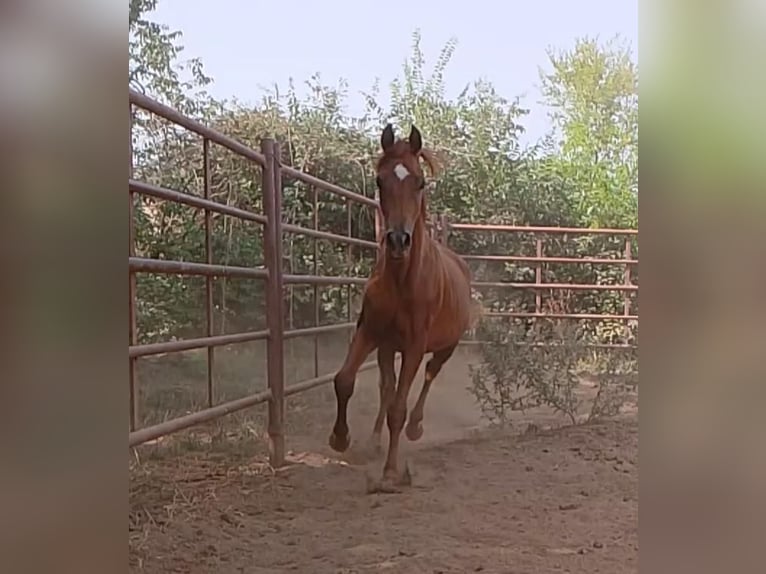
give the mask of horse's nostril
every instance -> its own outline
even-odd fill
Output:
[[[404,249],[410,246],[411,239],[411,235],[405,231],[393,230],[386,233],[386,240],[389,246],[393,249]]]

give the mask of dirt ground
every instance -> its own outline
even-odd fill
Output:
[[[434,384],[426,410],[423,439],[413,444],[402,438],[403,452],[413,471],[413,485],[396,494],[367,494],[367,480],[380,475],[383,460],[370,458],[359,445],[367,438],[377,405],[376,373],[361,375],[350,407],[352,446],[347,456],[337,456],[325,443],[335,414],[331,388],[325,387],[298,397],[290,406],[289,466],[275,472],[265,462],[262,437],[252,424],[250,434],[222,432],[209,440],[185,441],[186,448],[141,447],[131,464],[130,507],[130,572],[167,573],[361,573],[365,572],[418,573],[625,573],[638,571],[638,420],[634,411],[608,422],[556,428],[565,421],[547,412],[527,413],[509,430],[486,429],[467,390],[469,357],[464,354],[454,357]]]

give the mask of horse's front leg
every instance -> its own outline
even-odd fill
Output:
[[[402,353],[402,363],[396,392],[388,407],[387,420],[390,436],[388,451],[383,473],[384,489],[393,487],[400,479],[398,467],[398,456],[400,435],[405,423],[407,412],[407,400],[412,383],[425,354],[426,345],[425,330],[417,332],[417,337],[407,345]]]
[[[381,452],[381,439],[382,427],[388,410],[388,406],[394,395],[396,387],[395,358],[395,353],[394,349],[391,345],[384,343],[379,346],[377,356],[379,371],[379,408],[370,438],[370,450],[377,453]]]
[[[334,379],[334,386],[337,403],[337,410],[336,419],[332,433],[329,438],[329,444],[335,451],[344,452],[348,447],[350,443],[349,431],[347,421],[347,408],[348,402],[353,393],[357,373],[367,357],[375,349],[375,342],[368,334],[362,322],[356,329],[344,362]]]

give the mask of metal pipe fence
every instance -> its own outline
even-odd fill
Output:
[[[330,382],[334,374],[319,374],[318,335],[353,329],[351,286],[365,284],[365,277],[319,275],[317,241],[332,241],[346,246],[346,257],[350,267],[355,250],[377,250],[381,229],[379,209],[376,200],[281,164],[279,144],[270,139],[262,140],[260,150],[255,150],[132,89],[129,93],[129,254],[129,344],[128,348],[130,405],[129,426],[129,446],[133,447],[162,436],[195,426],[261,403],[268,403],[268,429],[271,464],[276,467],[283,464],[285,455],[284,417],[286,397]],[[535,263],[537,280],[533,283],[476,281],[475,289],[494,287],[535,290],[535,312],[487,312],[489,316],[536,318],[611,319],[634,320],[638,316],[630,313],[629,295],[639,288],[631,282],[631,268],[639,262],[631,256],[630,240],[636,230],[619,230],[513,226],[449,222],[444,215],[429,220],[430,233],[440,241],[448,242],[453,231],[595,234],[626,235],[625,251],[621,259],[556,257],[544,257],[540,239],[534,256],[464,254],[465,260]],[[139,108],[196,134],[202,141],[202,197],[133,179],[133,120],[135,108]],[[207,349],[207,408],[153,425],[141,428],[135,362],[144,357],[193,349]],[[205,336],[179,340],[142,344],[138,343],[136,275],[141,273],[200,276],[205,278]],[[137,256],[134,207],[137,196],[147,196],[204,211],[204,261],[178,261]],[[234,277],[265,283],[266,329],[236,333],[215,335],[213,323],[213,279],[217,277]],[[226,345],[266,340],[267,389],[244,397],[217,404],[214,371],[216,348]],[[211,144],[218,145],[260,167],[263,214],[221,203],[211,197],[212,178],[210,162]],[[263,265],[245,266],[213,264],[212,213],[260,225],[264,248]],[[624,312],[620,315],[602,314],[553,314],[544,312],[541,305],[541,292],[561,289],[578,290],[616,290],[625,292]],[[545,283],[542,279],[543,266],[548,263],[624,265],[624,282],[619,285]],[[314,212],[311,228],[285,222],[282,206],[283,178],[299,181],[310,188]],[[301,337],[314,337],[313,378],[285,386],[285,341]],[[314,326],[297,329],[285,326],[285,291],[299,285],[307,285],[313,288]],[[287,234],[302,235],[313,240],[312,274],[284,273],[283,237]],[[318,287],[330,285],[344,286],[347,309],[346,322],[320,326]],[[318,196],[320,192],[343,198],[347,210],[346,235],[319,230]],[[363,209],[373,209],[376,242],[352,236],[352,209],[355,204]],[[369,361],[362,366],[362,370],[376,368],[376,361]]]
[[[271,464],[280,467],[285,455],[284,418],[286,397],[332,381],[333,374],[320,375],[315,360],[315,377],[285,387],[284,341],[300,337],[315,337],[315,355],[318,335],[354,328],[351,320],[351,285],[364,285],[364,277],[319,276],[314,265],[314,274],[283,273],[283,234],[301,234],[312,239],[332,241],[347,245],[349,260],[352,248],[378,249],[375,242],[351,236],[351,205],[377,209],[377,202],[373,199],[335,185],[281,164],[279,145],[271,139],[264,139],[258,152],[134,90],[130,90],[129,191],[129,346],[128,350],[130,403],[129,446],[135,446],[171,433],[201,424],[260,403],[268,402],[268,428]],[[133,106],[140,108],[202,137],[203,187],[202,197],[154,185],[133,179]],[[152,273],[201,276],[205,278],[206,335],[191,339],[145,344],[138,344],[136,321],[136,277],[137,273]],[[151,426],[139,428],[139,395],[136,385],[136,361],[141,357],[203,348],[207,350],[207,408]],[[136,257],[135,241],[134,200],[138,194],[181,204],[204,211],[205,261],[195,262]],[[264,282],[266,289],[266,330],[218,335],[213,335],[213,304],[212,281],[214,277],[234,277]],[[216,347],[265,339],[267,346],[267,390],[215,405],[214,363]],[[210,197],[211,185],[210,154],[211,143],[224,147],[235,154],[260,166],[263,214],[219,203]],[[348,212],[346,236],[319,230],[317,218],[312,229],[283,222],[282,201],[283,176],[303,182],[314,189],[344,198]],[[315,312],[315,326],[301,329],[285,329],[284,289],[293,285],[325,286],[330,285],[347,286],[348,321],[340,324],[319,325],[319,313]],[[211,220],[212,212],[261,225],[263,235],[264,265],[251,267],[213,264]],[[363,364],[363,370],[374,368],[376,362]]]
[[[533,291],[535,295],[534,311],[500,311],[484,310],[484,316],[531,319],[563,319],[604,321],[609,320],[623,322],[638,321],[638,315],[631,313],[631,293],[638,293],[638,286],[633,282],[631,269],[638,265],[638,259],[632,256],[632,241],[639,235],[636,229],[621,229],[526,226],[495,224],[453,223],[443,217],[440,224],[442,241],[448,242],[452,231],[483,233],[528,234],[535,236],[535,255],[482,255],[470,253],[460,253],[466,261],[510,263],[534,263],[535,282],[501,281],[488,281],[476,280],[472,283],[475,289],[490,288],[512,289]],[[543,291],[576,291],[619,292],[623,293],[622,313],[558,312],[543,311],[542,296]],[[621,258],[592,257],[544,256],[544,241],[542,237],[547,235],[611,236],[624,238]],[[548,283],[543,280],[543,272],[546,264],[617,266],[623,268],[622,283]],[[595,348],[635,348],[636,344],[623,343],[613,344],[595,343],[587,346]],[[481,343],[477,341],[463,341],[468,344]]]

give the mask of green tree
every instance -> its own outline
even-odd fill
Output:
[[[613,226],[628,227],[637,225],[638,160],[638,72],[629,48],[615,39],[603,45],[590,38],[578,39],[571,50],[549,50],[548,54],[552,71],[540,73],[544,100],[549,107],[559,145],[558,158],[562,173],[575,184],[576,204],[583,224],[594,226]]]
[[[213,81],[204,71],[200,58],[185,60],[181,58],[184,49],[180,42],[182,32],[152,21],[148,16],[156,7],[159,0],[129,0],[129,86],[179,109],[185,113],[192,114],[198,113],[212,102],[203,89]]]

